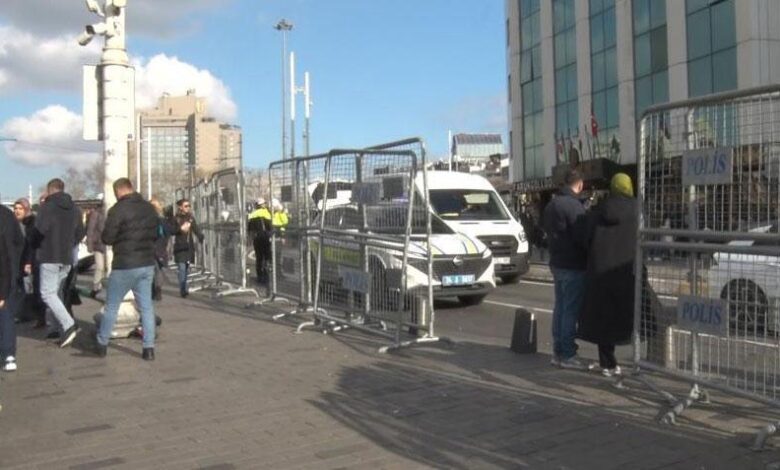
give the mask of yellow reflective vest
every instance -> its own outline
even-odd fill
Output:
[[[270,221],[272,219],[270,211],[266,208],[264,206],[253,211],[249,216],[249,220],[256,219],[265,219]]]
[[[272,222],[273,227],[277,229],[284,230],[289,222],[288,215],[285,213],[280,211],[278,212],[274,212]]]

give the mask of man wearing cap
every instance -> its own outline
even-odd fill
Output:
[[[271,248],[270,237],[272,229],[272,217],[267,204],[264,198],[259,198],[256,202],[255,209],[249,216],[248,225],[248,229],[253,238],[253,244],[255,252],[256,264],[256,271],[258,283],[265,284],[268,282],[268,275],[267,264],[271,257]]]

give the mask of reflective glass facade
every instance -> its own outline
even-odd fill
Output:
[[[609,156],[616,157],[619,149],[619,99],[618,88],[615,0],[590,0],[589,7],[591,63],[591,70],[592,112],[598,125],[597,155],[605,157]],[[617,142],[613,146],[613,139]]]
[[[688,95],[693,97],[735,89],[737,85],[735,0],[686,0],[687,51],[688,69]]]
[[[190,179],[190,166],[191,158],[189,148],[189,133],[186,127],[152,127],[144,126],[142,130],[142,146],[141,161],[144,173],[146,171],[147,159],[151,158],[151,167],[157,180],[154,184],[155,188],[168,182],[177,184],[182,183],[188,183]]]
[[[555,81],[556,129],[556,136],[562,136],[566,137],[578,135],[579,124],[576,34],[575,0],[553,0],[553,26]]]
[[[669,101],[668,69],[668,49],[666,15],[666,2],[654,0],[633,0],[634,63],[635,85],[635,106],[637,117],[640,117],[646,108],[651,105]]]
[[[524,174],[528,177],[540,177],[545,175],[545,161],[543,153],[543,146],[545,134],[543,127],[543,107],[541,49],[540,14],[539,0],[522,0],[520,4],[521,64],[520,75],[523,109],[523,138]]]

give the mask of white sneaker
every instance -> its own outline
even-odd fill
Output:
[[[17,369],[17,365],[14,356],[8,356],[5,361],[2,368],[3,371],[8,372],[16,371]]]
[[[607,368],[602,368],[601,373],[603,376],[608,377],[612,377],[620,375],[622,375],[622,370],[619,366],[615,366],[617,367],[611,369]]]
[[[581,359],[576,355],[569,358],[560,361],[560,367],[564,369],[576,370],[580,370],[584,371],[592,369],[592,364],[587,364]]]
[[[550,363],[552,366],[557,367],[561,367],[561,361],[559,356],[555,355],[554,354],[551,358]]]

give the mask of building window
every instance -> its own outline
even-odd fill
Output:
[[[668,81],[668,71],[666,10],[664,1],[646,0],[633,0],[634,59],[635,89],[635,105],[637,117],[640,117],[646,108],[652,105],[665,102],[669,100]]]
[[[520,4],[521,32],[521,62],[520,75],[522,99],[523,131],[523,174],[526,179],[543,177],[545,173],[545,167],[543,150],[544,138],[542,123],[543,113],[542,86],[541,46],[540,21],[540,9],[539,0],[522,0]]]
[[[591,143],[592,152],[594,157],[605,157],[617,160],[620,154],[619,135],[619,109],[616,43],[616,25],[615,0],[590,0],[589,9],[591,61],[592,105],[591,112],[598,130]],[[592,127],[585,132],[592,132]]]
[[[578,124],[579,120],[578,107],[577,65],[576,50],[576,28],[575,5],[574,0],[553,0],[553,16],[555,83],[556,126],[556,138],[563,136],[570,137],[578,135]]]
[[[737,88],[735,9],[734,0],[686,0],[687,23],[688,85],[689,96],[694,97],[730,90]]]

